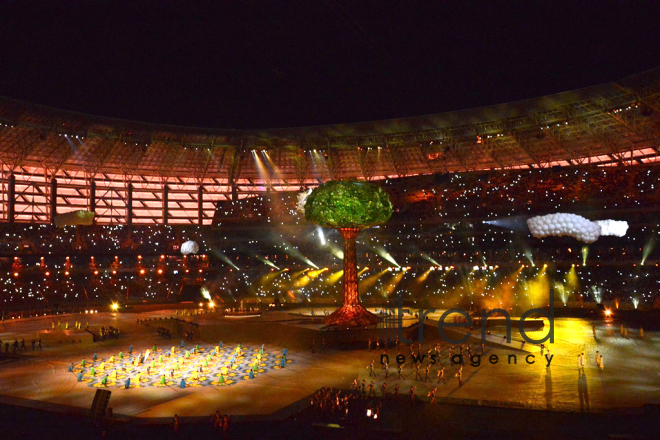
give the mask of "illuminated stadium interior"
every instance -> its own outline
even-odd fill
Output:
[[[4,2],[0,11],[0,431],[6,439],[234,439],[395,440],[443,439],[536,440],[653,439],[660,430],[660,51],[657,2],[556,3],[530,2],[327,2],[65,2]]]
[[[249,131],[212,130],[154,125],[72,113],[5,99],[0,102],[0,158],[2,165],[2,301],[7,311],[62,308],[121,299],[126,302],[178,300],[185,286],[205,286],[220,301],[248,300],[265,304],[276,300],[296,304],[335,304],[340,298],[342,246],[337,232],[308,224],[296,209],[296,195],[329,179],[359,179],[379,183],[389,194],[396,212],[387,224],[366,230],[357,241],[361,294],[366,304],[383,305],[400,289],[410,301],[440,306],[455,304],[519,307],[541,301],[539,292],[555,289],[557,303],[583,304],[615,300],[622,307],[654,307],[658,295],[657,265],[658,143],[660,132],[660,69],[617,82],[506,105],[420,117],[349,125]],[[624,219],[631,225],[625,238],[603,237],[591,245],[565,237],[532,238],[524,219],[557,212],[577,213],[591,220]],[[94,226],[53,227],[57,215],[79,210],[94,211]],[[200,243],[200,255],[181,256],[181,245],[189,239]]]

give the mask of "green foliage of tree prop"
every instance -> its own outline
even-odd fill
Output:
[[[315,189],[309,196],[305,205],[305,216],[308,221],[325,227],[338,229],[344,240],[344,267],[343,284],[344,304],[324,320],[327,325],[358,326],[379,322],[379,318],[362,307],[359,301],[357,273],[357,262],[355,241],[361,229],[385,223],[392,216],[392,205],[386,192],[376,185],[361,181],[329,181]]]

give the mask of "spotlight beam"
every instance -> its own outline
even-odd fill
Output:
[[[221,252],[216,249],[211,249],[210,253],[227,264],[235,269],[240,271],[240,268],[233,263],[225,254]]]
[[[285,241],[284,241],[282,237],[277,238],[282,244],[277,243],[276,247],[281,248],[284,252],[290,256],[295,258],[312,267],[316,269],[320,269],[318,266],[306,257],[297,249],[292,246]]]
[[[369,248],[378,255],[382,258],[399,268],[401,267],[387,251],[382,246],[373,244],[367,244],[368,249]]]
[[[434,259],[427,254],[425,253],[423,253],[421,254],[422,258],[436,266],[440,266],[440,264]]]
[[[272,262],[265,258],[258,255],[256,255],[255,258],[257,258],[257,259],[265,264],[278,270],[280,270],[281,269]]]

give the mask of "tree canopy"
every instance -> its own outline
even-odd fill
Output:
[[[324,227],[333,228],[365,228],[384,223],[391,217],[393,210],[388,194],[381,188],[371,183],[357,180],[343,181],[333,180],[319,186],[308,197],[305,206],[305,218],[309,221]]]

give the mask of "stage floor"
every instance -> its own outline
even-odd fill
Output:
[[[122,371],[108,388],[113,393],[109,405],[116,414],[138,417],[202,416],[218,411],[235,415],[268,415],[289,406],[324,386],[348,389],[355,378],[374,381],[377,396],[381,396],[380,387],[385,381],[389,392],[399,383],[399,394],[406,396],[411,386],[416,385],[416,395],[422,400],[428,400],[427,393],[437,386],[436,400],[441,401],[573,411],[598,411],[660,402],[660,334],[648,331],[641,340],[638,329],[630,329],[628,338],[621,337],[617,323],[607,326],[602,322],[597,323],[597,339],[593,336],[591,322],[583,319],[555,319],[555,344],[547,344],[553,357],[549,367],[536,346],[528,344],[521,350],[521,337],[514,333],[511,346],[500,345],[501,337],[491,338],[479,367],[473,367],[467,358],[463,370],[463,386],[459,387],[455,374],[458,367],[449,365],[447,354],[448,344],[443,343],[442,362],[446,368],[448,384],[437,384],[437,364],[431,367],[431,382],[416,381],[407,346],[386,351],[390,358],[390,371],[387,380],[379,364],[380,351],[363,349],[353,350],[328,349],[314,353],[294,341],[297,329],[308,332],[320,324],[306,323],[305,319],[286,312],[274,312],[236,324],[211,314],[183,318],[204,325],[234,326],[237,330],[231,339],[223,340],[223,352],[207,358],[220,342],[193,340],[180,349],[180,338],[164,339],[136,320],[173,316],[173,310],[138,314],[99,313],[92,315],[69,315],[68,321],[80,320],[96,327],[110,325],[121,330],[121,338],[88,344],[50,344],[40,352],[31,350],[30,342],[36,332],[51,327],[51,318],[31,319],[0,323],[0,340],[4,341],[25,338],[28,351],[21,354],[18,360],[0,363],[0,395],[89,409],[103,373],[91,377],[89,367],[106,361],[105,370],[118,369]],[[256,322],[273,324],[265,327],[276,333],[279,326],[289,326],[289,332],[276,343],[265,343],[265,355],[254,379],[248,379],[248,369],[254,362],[263,340],[253,334],[242,337],[242,330]],[[128,352],[130,344],[135,355],[157,346],[156,365],[157,374],[142,378],[139,388],[135,386],[134,374],[146,365],[133,366]],[[203,352],[160,387],[160,372],[168,370],[175,358],[165,356],[174,345],[177,360],[198,343]],[[218,375],[229,361],[232,351],[239,343],[249,349],[244,362],[231,378],[231,385],[218,385]],[[190,380],[194,365],[200,364],[208,361],[203,382]],[[399,353],[406,356],[403,381],[397,380],[395,356]],[[586,359],[584,373],[578,371],[577,355],[584,352]],[[288,362],[284,369],[278,367],[284,347],[288,347]],[[596,349],[602,353],[605,367],[602,371],[595,363]],[[377,377],[370,377],[366,367],[374,359]],[[116,356],[122,351],[126,361],[109,363],[110,356]],[[123,385],[127,376],[133,377],[133,386],[126,390]],[[507,363],[508,354],[516,354],[516,365]],[[495,353],[500,360],[494,365],[487,359]],[[526,355],[534,355],[534,364],[526,364]],[[426,339],[423,352],[436,342]],[[179,388],[182,376],[188,385],[199,385]],[[320,333],[315,345],[318,349],[324,334]],[[85,379],[79,382],[77,375],[81,370]],[[531,338],[547,332],[529,333]],[[75,368],[73,373],[67,371],[72,362]],[[80,366],[83,358],[87,361],[85,369]],[[270,334],[268,340],[277,339],[277,335]],[[94,352],[99,358],[93,363]]]

